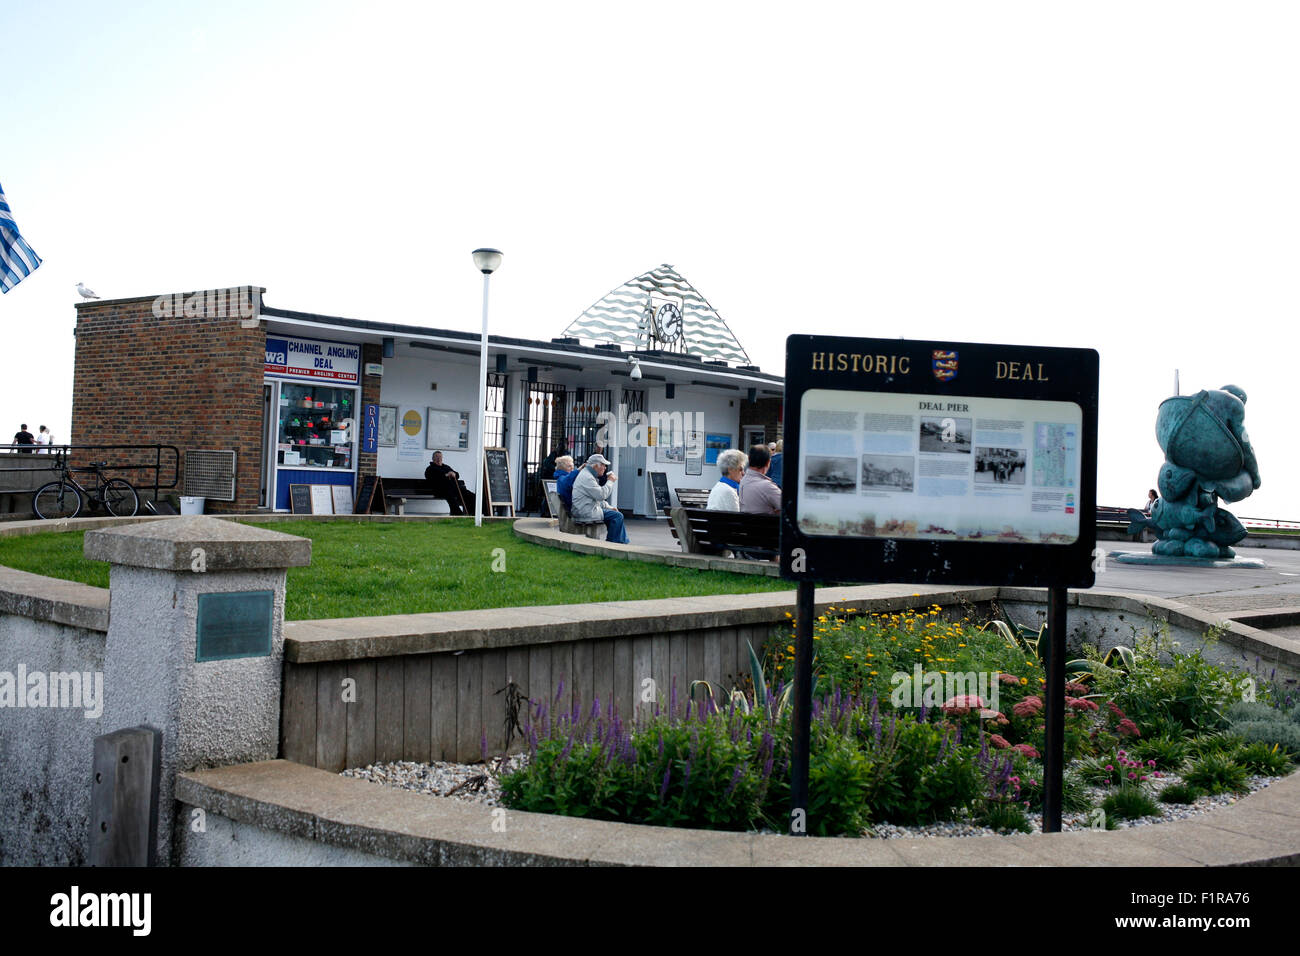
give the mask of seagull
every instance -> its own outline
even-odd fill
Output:
[[[78,282],[76,289],[82,297],[86,299],[97,299],[101,298],[91,290],[85,287],[83,283]]]

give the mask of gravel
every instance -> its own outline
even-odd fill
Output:
[[[513,769],[525,759],[524,755],[514,755],[502,765],[495,761],[488,765],[444,762],[420,763],[404,761],[371,765],[343,771],[343,776],[401,789],[496,807],[500,805],[500,787],[496,777],[505,770]],[[886,823],[876,824],[864,836],[886,839],[985,836],[998,835],[996,831],[967,821],[948,821],[918,826],[897,826]],[[1160,815],[1133,820],[1117,820],[1116,830],[1197,817],[1237,802],[1241,796],[1230,794],[1200,797],[1193,805],[1160,804]],[[1090,813],[1064,813],[1062,821],[1062,831],[1092,830]],[[1280,777],[1251,776],[1247,781],[1251,793],[1258,792]],[[1168,774],[1153,783],[1152,794],[1156,799],[1163,788],[1181,780],[1176,774]],[[1091,787],[1087,790],[1095,805],[1099,805],[1106,792],[1103,788]],[[1032,813],[1028,816],[1035,833],[1041,832],[1041,813]]]

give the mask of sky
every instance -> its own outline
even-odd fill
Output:
[[[1300,202],[1300,7],[1289,3],[791,2],[520,3],[79,2],[0,6],[7,65],[4,121],[0,121],[0,180],[22,233],[45,263],[0,301],[11,358],[0,389],[0,427],[49,424],[58,442],[69,436],[77,281],[108,299],[241,285],[264,285],[267,305],[373,320],[477,330],[483,289],[469,252],[490,245],[505,253],[490,290],[493,333],[549,339],[613,287],[661,263],[670,263],[711,302],[763,370],[783,374],[785,337],[791,332],[1093,348],[1101,354],[1098,503],[1139,507],[1163,460],[1154,436],[1155,410],[1179,377],[1183,393],[1235,383],[1248,393],[1246,423],[1260,462],[1262,488],[1231,510],[1242,517],[1300,518],[1294,492],[1300,449],[1294,437]]]

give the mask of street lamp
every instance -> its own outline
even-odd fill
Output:
[[[482,420],[476,430],[476,444],[475,459],[479,477],[485,480],[479,484],[479,493],[476,499],[475,526],[481,528],[483,508],[487,500],[485,447],[484,439],[487,393],[488,331],[489,276],[501,265],[502,253],[497,249],[481,248],[473,251],[472,255],[475,267],[483,274],[483,301],[480,358],[478,411]]]

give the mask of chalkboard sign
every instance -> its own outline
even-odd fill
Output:
[[[666,473],[651,471],[649,475],[651,482],[657,512],[667,512],[672,507]]]
[[[384,514],[388,512],[381,478],[376,475],[368,475],[363,477],[358,491],[354,510],[354,514],[367,514],[371,513]]]
[[[499,448],[485,448],[485,464],[487,475],[485,486],[488,496],[487,503],[490,510],[499,507],[507,508],[510,516],[514,516],[513,497],[512,493],[507,449]]]
[[[353,513],[352,485],[332,485],[331,489],[333,497],[333,513],[344,515]]]
[[[290,484],[291,510],[293,514],[312,514],[311,485],[305,484]]]

